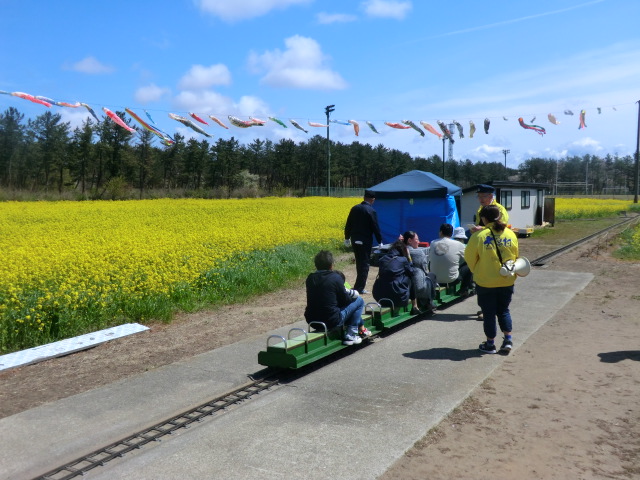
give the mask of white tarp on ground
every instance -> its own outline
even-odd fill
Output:
[[[0,371],[24,365],[30,364],[90,348],[104,342],[147,330],[149,328],[137,323],[130,323],[87,334],[32,348],[0,356]]]

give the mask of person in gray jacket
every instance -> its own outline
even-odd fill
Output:
[[[428,257],[430,271],[435,274],[438,284],[443,285],[461,282],[461,295],[467,295],[471,287],[472,277],[471,273],[464,259],[465,244],[457,240],[451,238],[454,230],[451,224],[445,223],[440,226],[439,233],[439,238],[431,242]]]

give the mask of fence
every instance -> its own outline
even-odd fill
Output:
[[[364,188],[331,188],[329,196],[334,197],[362,197],[364,193]],[[327,196],[327,187],[308,187],[306,190],[306,196]]]

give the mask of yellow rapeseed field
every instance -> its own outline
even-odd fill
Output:
[[[115,298],[137,299],[170,293],[174,286],[191,282],[224,262],[232,262],[244,252],[271,249],[276,246],[304,242],[325,244],[342,238],[345,218],[355,199],[312,198],[277,198],[230,200],[170,199],[114,202],[0,202],[0,340],[40,332],[49,335],[76,310],[85,317],[109,307]]]
[[[578,198],[555,198],[556,217],[560,219],[587,218],[594,218],[614,216],[620,212],[629,210],[633,202],[626,200],[604,199]]]

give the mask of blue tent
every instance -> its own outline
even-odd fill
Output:
[[[396,240],[400,234],[408,230],[417,231],[421,241],[431,241],[438,238],[439,227],[443,223],[449,223],[456,227],[460,226],[457,204],[459,204],[462,189],[431,173],[417,170],[413,170],[390,179],[369,188],[376,196],[374,207],[376,211],[384,243],[390,243]]]

